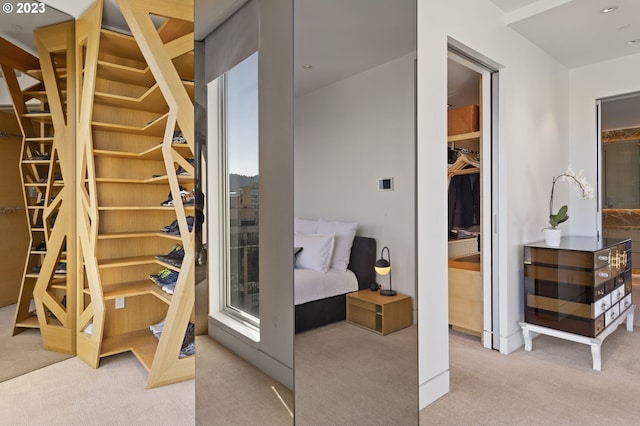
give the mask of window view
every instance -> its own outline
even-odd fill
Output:
[[[239,315],[253,324],[258,325],[259,307],[259,205],[258,132],[258,77],[257,52],[226,73],[224,78],[223,99],[225,147],[223,158],[223,166],[226,189],[225,199],[227,206],[225,251],[227,259],[225,298],[225,311]]]

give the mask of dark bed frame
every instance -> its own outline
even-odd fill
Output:
[[[295,332],[297,333],[346,319],[346,295],[343,294],[327,298],[309,302],[295,306]],[[376,240],[372,238],[355,236],[350,256],[350,261],[348,267],[357,277],[359,290],[368,289],[376,279],[374,267],[376,259]]]

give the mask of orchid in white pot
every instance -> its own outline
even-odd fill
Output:
[[[549,222],[551,228],[545,229],[545,237],[547,240],[547,245],[554,246],[559,246],[561,233],[557,226],[569,219],[567,205],[562,205],[556,213],[554,213],[553,206],[553,202],[555,186],[557,181],[568,181],[576,191],[578,197],[587,200],[593,198],[593,188],[583,175],[582,169],[577,175],[572,169],[570,164],[567,170],[562,174],[553,178],[549,206]],[[546,232],[554,229],[555,232]]]

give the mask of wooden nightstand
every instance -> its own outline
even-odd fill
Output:
[[[347,321],[356,325],[363,327],[380,334],[385,335],[409,326],[412,324],[412,310],[411,297],[403,295],[387,296],[381,296],[378,291],[362,290],[361,291],[350,293],[346,295],[346,311]]]

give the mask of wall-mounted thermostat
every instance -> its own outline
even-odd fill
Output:
[[[378,178],[377,182],[378,186],[377,187],[379,191],[391,191],[394,189],[393,186],[393,178],[391,177],[386,177],[384,178]]]

